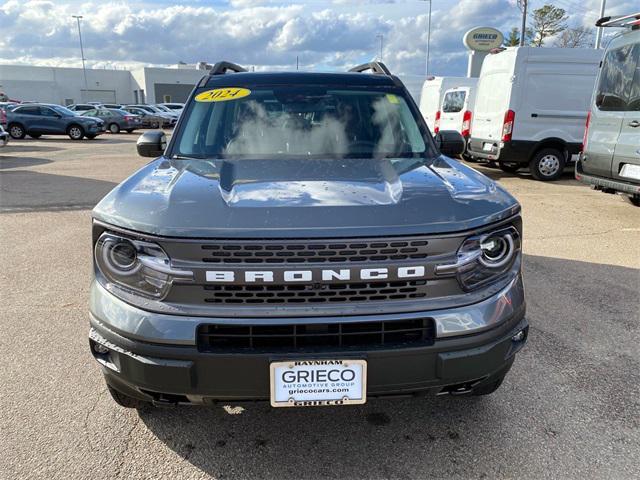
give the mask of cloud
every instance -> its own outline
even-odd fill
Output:
[[[135,2],[115,1],[88,1],[9,0],[0,6],[0,63],[19,63],[77,66],[80,61],[77,26],[71,15],[83,14],[82,31],[86,57],[89,67],[174,64],[180,61],[194,63],[201,60],[211,62],[226,59],[258,69],[293,69],[298,56],[303,69],[343,69],[350,65],[375,58],[378,52],[378,35],[382,34],[384,41],[384,59],[396,73],[420,74],[424,72],[427,38],[426,3],[406,0],[368,0],[297,3],[268,0],[231,0],[227,2],[197,2],[183,5],[143,0]],[[461,39],[465,31],[480,24],[493,25],[505,31],[518,23],[519,10],[507,0],[442,0],[433,4],[431,51],[432,73],[463,75],[467,58]]]

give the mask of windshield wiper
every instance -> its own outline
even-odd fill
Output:
[[[177,154],[175,154],[170,158],[175,159],[194,160],[203,160],[207,158],[208,157],[200,156],[189,156]]]

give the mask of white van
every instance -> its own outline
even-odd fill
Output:
[[[459,132],[464,138],[466,143],[470,135],[473,112],[475,100],[475,88],[468,86],[462,87],[455,87],[445,91],[441,105],[439,123],[437,122],[434,131],[436,134],[440,130],[454,130]]]
[[[441,118],[441,106],[445,92],[452,88],[461,87],[466,87],[473,90],[478,82],[478,78],[454,77],[428,77],[422,87],[420,98],[420,110],[428,126],[433,133],[437,133],[439,130],[438,122]]]
[[[581,181],[607,193],[619,192],[627,195],[633,205],[640,206],[640,12],[635,14],[619,17],[606,17],[598,21],[595,25],[606,27],[621,27],[626,28],[611,39],[606,50],[595,91],[592,100],[590,112],[585,131],[583,151],[576,165],[576,178]]]
[[[589,104],[603,51],[591,49],[570,48],[509,47],[497,53],[488,55],[484,60],[479,80],[467,153],[473,158],[497,161],[504,171],[513,172],[528,165],[534,178],[541,180],[556,180],[562,175],[565,165],[580,151]]]

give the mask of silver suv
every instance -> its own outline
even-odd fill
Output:
[[[598,21],[595,25],[606,27],[626,27],[622,33],[612,39],[607,48],[598,77],[584,136],[583,149],[576,167],[576,179],[606,193],[625,193],[634,205],[640,206],[640,13],[619,17],[606,17]]]

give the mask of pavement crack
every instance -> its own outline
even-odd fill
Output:
[[[85,437],[90,448],[90,452],[94,450],[94,447],[91,441],[92,436],[89,434],[89,430],[88,423],[91,416],[97,407],[103,394],[107,391],[106,386],[97,394],[95,400],[87,412],[84,418],[83,423],[83,429],[85,433]]]
[[[113,478],[115,479],[119,478],[123,468],[126,461],[126,455],[129,449],[132,440],[132,436],[133,432],[137,427],[140,423],[140,416],[136,415],[135,421],[131,427],[128,431],[126,435],[126,442],[124,448],[120,454],[118,464],[115,470],[115,474]]]
[[[596,232],[580,233],[576,233],[553,235],[547,235],[538,237],[532,236],[528,237],[528,240],[542,240],[558,238],[574,238],[589,237],[594,236],[603,235],[619,231],[621,230],[618,228],[612,228],[612,229]]]

